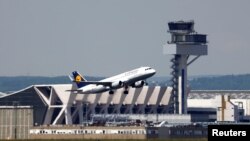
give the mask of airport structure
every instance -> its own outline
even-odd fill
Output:
[[[4,96],[5,95],[7,94],[0,92],[0,97]]]
[[[108,92],[89,94],[82,94],[68,90],[75,89],[75,85],[71,84],[39,85],[33,85],[10,94],[4,95],[0,98],[0,139],[43,139],[73,138],[102,139],[136,139],[159,138],[166,138],[179,136],[186,137],[207,137],[206,124],[227,123],[250,122],[250,91],[209,91],[203,90],[197,91],[188,90],[187,85],[187,66],[196,60],[200,55],[207,55],[206,35],[202,34],[197,34],[194,30],[194,21],[178,21],[168,23],[171,40],[168,44],[164,46],[164,53],[174,55],[172,61],[172,79],[173,84],[169,87],[163,86],[143,86],[139,88],[128,88],[128,93],[123,94],[124,88],[116,89],[112,95]],[[192,55],[197,57],[188,62]]]
[[[173,114],[168,114],[172,87],[163,87],[157,86],[153,87],[145,86],[141,88],[130,88],[128,94],[123,94],[123,89],[118,89],[112,96],[107,92],[96,94],[72,94],[67,90],[72,88],[71,84],[58,85],[36,85],[28,87],[24,89],[0,98],[0,139],[15,138],[27,138],[30,130],[34,134],[38,132],[38,135],[42,134],[44,130],[47,126],[60,126],[65,125],[69,126],[75,125],[92,126],[90,125],[123,126],[141,126],[145,125],[150,126],[160,126],[187,125],[198,123],[209,124],[207,123],[225,122],[235,123],[242,122],[250,122],[250,91],[189,91],[187,102],[187,115]],[[170,130],[176,130],[181,128],[174,128]],[[160,124],[161,122],[165,122],[165,124]],[[35,134],[31,136],[35,138]],[[42,126],[41,130],[38,129]]]
[[[187,84],[187,66],[189,65],[197,59],[202,55],[207,55],[207,44],[206,35],[196,33],[194,29],[194,21],[179,21],[175,22],[169,22],[168,24],[169,28],[169,32],[171,35],[171,41],[169,42],[165,45],[163,47],[164,54],[169,54],[174,56],[171,60],[172,64],[171,69],[172,67],[172,71],[171,73],[172,77],[171,82],[172,80],[172,87],[173,89],[171,95],[171,102],[170,106],[171,106],[169,113],[178,114],[187,114],[187,97],[188,93]],[[197,56],[188,62],[188,58],[189,60],[191,55],[195,56]]]
[[[115,93],[111,95],[107,92],[96,94],[75,94],[66,90],[72,89],[73,85],[69,84],[63,85],[34,85],[4,97],[0,98],[0,106],[31,106],[34,111],[34,125],[45,125],[50,124],[54,125],[59,124],[65,124],[69,125],[76,124],[82,124],[86,119],[90,120],[92,115],[99,114],[106,115],[108,114],[113,115],[117,114],[118,115],[125,114],[129,115],[148,114],[166,114],[168,110],[169,99],[172,88],[168,87],[148,87],[148,86],[141,88],[129,88],[129,94],[123,94],[123,89],[118,89]]]
[[[124,114],[127,116],[127,120],[136,120],[136,116],[139,119],[150,120],[157,122],[167,120],[171,123],[190,122],[198,122],[205,121],[203,122],[216,121],[249,121],[250,110],[250,91],[192,91],[189,93],[187,101],[188,105],[187,113],[192,115],[190,116],[187,115],[182,117],[177,114],[168,114],[171,102],[171,87],[165,87],[155,86],[153,87],[145,86],[141,88],[129,88],[129,94],[123,94],[123,89],[118,89],[112,96],[107,92],[96,94],[73,94],[67,90],[72,88],[72,84],[58,84],[56,85],[36,85],[28,87],[24,89],[0,98],[0,104],[1,108],[15,107],[16,108],[25,108],[32,109],[34,114],[34,125],[56,125],[64,124],[68,125],[77,124],[81,124],[87,120],[90,120],[96,118],[101,118],[100,115],[113,116],[113,121],[115,117],[119,118],[119,116],[125,118]],[[227,117],[226,113],[230,113],[232,114]]]

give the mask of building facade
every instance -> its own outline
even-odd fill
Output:
[[[87,120],[90,120],[92,115],[131,115],[131,117],[154,117],[154,119],[159,119],[163,120],[168,118],[171,120],[172,116],[166,116],[169,112],[169,106],[172,87],[159,87],[161,86],[151,87],[145,86],[141,88],[130,88],[128,94],[123,94],[123,89],[116,90],[114,94],[111,95],[107,92],[96,94],[76,94],[69,91],[73,86],[70,84],[65,84],[63,85],[34,85],[0,98],[0,106],[29,106],[33,112],[33,125],[48,125],[65,124],[69,125],[74,124],[81,124]],[[187,111],[191,116],[191,122],[230,121],[250,121],[250,91],[191,91],[188,96],[187,103],[188,107]],[[184,121],[188,119],[189,118],[185,118]]]

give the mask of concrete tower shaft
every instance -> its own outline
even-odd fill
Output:
[[[172,76],[171,80],[173,89],[171,95],[171,101],[169,107],[169,113],[182,114],[187,114],[187,66],[189,65],[196,60],[199,56],[203,55],[207,55],[206,35],[202,34],[197,34],[194,29],[194,22],[192,21],[179,21],[175,22],[170,22],[168,23],[169,29],[168,31],[171,35],[171,40],[167,44],[163,46],[163,50],[164,54],[170,54],[175,56],[171,59],[172,64],[171,68],[172,70],[171,74]],[[188,61],[188,60],[191,55],[197,56],[189,62]]]

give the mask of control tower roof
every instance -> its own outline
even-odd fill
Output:
[[[168,24],[169,28],[169,32],[171,33],[180,34],[187,34],[193,32],[194,32],[194,21],[190,20],[192,21],[179,21],[169,22]]]

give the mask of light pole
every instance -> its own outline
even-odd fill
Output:
[[[84,102],[85,116],[85,126],[87,126],[88,118],[88,108],[89,102]]]
[[[85,125],[87,125],[87,107],[88,103],[85,103]]]
[[[13,101],[14,113],[14,119],[15,117],[14,122],[14,139],[17,139],[17,111],[18,101]]]

